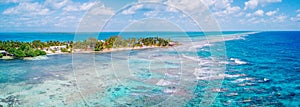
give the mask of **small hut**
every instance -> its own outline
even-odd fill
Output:
[[[10,56],[10,54],[4,50],[0,50],[0,54],[3,54],[5,56]]]

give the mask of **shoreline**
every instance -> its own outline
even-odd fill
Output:
[[[117,48],[105,49],[101,51],[94,51],[90,50],[84,51],[81,50],[72,52],[71,53],[67,52],[58,52],[54,53],[47,51],[45,52],[48,54],[39,56],[33,57],[25,57],[20,59],[23,60],[44,60],[48,59],[47,56],[58,55],[76,54],[89,54],[93,53],[98,54],[114,52],[128,51],[131,50],[140,50],[153,49],[164,48],[168,48],[177,46],[179,45],[176,45],[172,46],[163,47],[157,46],[147,46],[141,47],[125,48]],[[12,60],[17,59],[10,56],[5,56],[5,58],[0,58],[0,60]]]
[[[33,57],[28,57],[20,58],[18,59],[24,60],[40,60],[40,58],[39,57],[55,55],[73,54],[87,54],[94,53],[98,54],[114,52],[126,51],[133,50],[143,50],[147,49],[162,48],[167,48],[179,46],[182,44],[176,44],[172,46],[152,46],[134,47],[128,47],[116,48],[106,49],[99,51],[95,51],[90,49],[88,50],[74,49],[74,51],[72,52],[60,52],[56,51],[54,54],[52,51],[45,51],[46,53],[46,55],[44,55]],[[228,41],[232,40],[243,39],[242,37],[247,36],[252,34],[261,33],[259,32],[244,32],[246,33],[232,34],[223,34],[223,39],[219,40],[220,39],[214,40],[215,39],[210,39],[213,43],[223,41]],[[11,56],[3,56],[0,60],[12,60],[17,59],[19,58],[15,58]],[[47,58],[41,58],[43,60]],[[226,36],[230,36],[231,37],[226,37]]]
[[[36,57],[43,56],[60,54],[81,53],[103,53],[119,51],[144,49],[157,48],[173,46],[177,45],[177,43],[170,40],[170,37],[168,40],[163,38],[156,37],[138,38],[132,38],[124,39],[123,40],[121,36],[110,36],[110,37],[104,40],[99,40],[95,38],[90,38],[86,40],[74,42],[75,41],[66,41],[62,42],[58,41],[53,41],[41,42],[41,40],[35,40],[31,42],[8,41],[3,41],[3,44],[1,40],[0,39],[0,44],[2,47],[2,44],[6,46],[0,50],[1,59],[19,59],[31,60],[40,59]],[[7,47],[7,46],[11,46],[12,47]],[[2,58],[2,56],[6,57]],[[113,48],[116,47],[118,48]]]
[[[69,54],[83,54],[96,53],[100,53],[98,54],[104,53],[117,52],[124,51],[135,50],[139,50],[152,49],[165,48],[176,47],[174,46],[163,47],[155,46],[146,46],[137,48],[136,47],[132,48],[125,48],[127,47],[121,48],[117,48],[105,49],[101,51],[85,50],[79,50],[75,51],[68,53],[70,52],[63,52],[49,53],[47,50],[47,56],[50,55],[54,55]]]

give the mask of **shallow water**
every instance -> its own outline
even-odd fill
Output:
[[[300,32],[261,32],[241,37],[234,35],[224,35],[225,39],[230,40],[225,42],[226,54],[227,58],[223,61],[221,53],[214,53],[213,49],[217,49],[222,46],[223,42],[219,40],[213,40],[217,43],[210,43],[202,42],[206,39],[200,34],[194,33],[187,34],[191,36],[191,38],[179,35],[174,38],[185,44],[174,48],[164,48],[126,51],[100,54],[84,54],[50,55],[47,60],[0,60],[0,98],[5,100],[0,101],[0,105],[30,106],[82,106],[86,105],[93,106],[157,106],[161,105],[168,106],[192,106],[201,105],[224,106],[299,106],[300,90],[299,82],[300,56]],[[194,42],[189,42],[190,38]]]

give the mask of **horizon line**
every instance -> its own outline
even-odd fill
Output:
[[[118,33],[123,31],[107,31],[99,32],[95,31],[85,32],[74,32],[68,31],[64,32],[60,31],[61,32],[55,31],[10,31],[4,32],[0,31],[0,33]],[[184,31],[188,33],[191,32],[269,32],[284,31],[300,31],[300,30],[267,30],[263,31],[255,30],[226,30],[222,31]],[[181,32],[179,31],[125,31],[125,33],[138,32]]]

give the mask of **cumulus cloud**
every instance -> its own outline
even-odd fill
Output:
[[[107,8],[103,5],[98,4],[101,6],[97,6],[94,8],[88,8],[90,9],[90,13],[93,15],[110,15],[108,16],[113,15],[116,13],[112,10],[113,9]],[[83,8],[82,8],[80,9],[85,9]]]
[[[3,13],[1,14],[8,15],[21,15],[19,14],[28,15],[46,15],[50,13],[50,9],[46,8],[44,5],[37,3],[39,2],[30,3],[24,2],[24,3],[22,2],[20,3],[16,7],[8,8],[7,10],[3,11]]]
[[[221,0],[214,2],[214,8],[218,10],[225,9],[229,7],[231,7],[231,3],[234,1],[231,0]],[[204,1],[204,3],[205,3],[205,2]]]
[[[251,13],[247,13],[246,16],[247,17],[251,17],[253,15]]]
[[[264,11],[262,10],[258,10],[253,13],[253,14],[257,16],[264,16]]]
[[[219,16],[225,16],[230,15],[234,13],[238,13],[240,11],[240,7],[236,6],[234,7],[228,7],[224,10],[222,11],[218,11],[214,13],[214,15]]]
[[[234,14],[238,14],[238,12],[242,9],[238,6],[232,6],[233,0],[199,0],[203,3],[208,6],[211,11],[212,11],[215,16],[219,16],[222,17],[228,15]],[[192,4],[193,4],[193,2],[189,2]]]
[[[300,22],[300,15],[299,13],[296,17],[292,17],[291,20],[296,22]]]
[[[295,17],[291,17],[291,21],[300,22],[300,9],[299,9],[295,12],[297,12],[297,15]]]
[[[68,12],[75,11],[79,11],[78,7],[70,5],[69,5],[65,7],[64,6],[63,11]]]
[[[65,6],[66,5],[68,5],[66,4],[71,2],[68,0],[46,0],[44,4],[44,5],[49,7],[50,8],[55,9],[59,9]]]
[[[10,18],[10,20],[3,21],[5,20],[0,21],[2,24],[2,22],[7,24],[7,26],[22,26],[26,28],[34,27],[38,27],[40,28],[44,27],[47,28],[52,26],[57,27],[65,27],[75,30],[80,21],[84,14],[86,12],[90,9],[95,5],[99,4],[99,6],[92,9],[90,12],[93,15],[110,15],[115,14],[113,10],[105,7],[104,5],[99,2],[79,2],[71,0],[47,0],[39,2],[38,2],[31,0],[10,0],[5,2],[15,3],[15,5],[10,7],[6,9],[0,14],[2,14],[1,18],[2,17]],[[11,22],[18,23],[16,24],[12,24]],[[0,1],[0,3],[5,3],[1,1]]]
[[[0,3],[14,3],[27,2],[32,1],[30,0],[1,0]]]
[[[93,6],[97,4],[97,2],[87,2],[89,3],[84,3],[80,6],[80,10],[81,10],[85,11],[89,9]]]
[[[162,2],[166,0],[164,0],[137,0],[140,2]]]
[[[135,5],[129,8],[130,9],[124,9],[126,10],[122,11],[122,14],[127,15],[135,14],[136,11],[144,7],[143,6],[142,4],[138,4],[140,5]]]
[[[266,15],[268,16],[272,16],[276,14],[279,10],[279,8],[275,9],[277,10],[267,12]]]
[[[286,21],[286,20],[288,17],[286,15],[282,14],[280,15],[279,15],[273,18],[273,22],[278,23],[278,22],[282,22]]]
[[[179,9],[182,10],[183,10],[187,12],[195,12],[195,10],[199,10],[196,12],[200,13],[205,10],[203,2],[203,0],[193,0],[193,2],[190,1],[192,0],[168,0],[165,2],[164,3],[168,5],[174,6]]]
[[[258,4],[258,0],[250,0],[244,3],[245,5],[245,9],[244,7],[245,11],[247,9],[252,9],[256,8]]]
[[[244,10],[249,9],[254,9],[259,5],[264,5],[270,3],[275,3],[282,2],[282,0],[250,0],[244,3],[244,6],[245,4]]]
[[[63,8],[63,10],[67,12],[78,11],[85,11],[89,9],[95,5],[99,3],[97,2],[89,2],[81,4],[79,3],[72,3],[71,1],[71,3]]]

